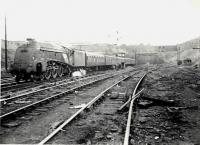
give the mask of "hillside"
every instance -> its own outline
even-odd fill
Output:
[[[175,45],[157,46],[156,46],[140,44],[138,45],[128,45],[124,44],[120,45],[108,44],[104,43],[98,44],[93,44],[75,45],[71,46],[71,48],[77,50],[81,50],[98,53],[100,54],[111,55],[115,55],[119,53],[125,53],[125,57],[131,58],[135,58],[135,56],[138,56],[138,60],[144,59],[147,60],[150,58],[154,59],[153,62],[162,62],[177,63],[177,55],[179,52],[180,56],[180,59],[183,60],[187,58],[189,58],[195,63],[199,63],[199,57],[200,53],[199,50],[194,50],[193,47],[200,48],[200,37],[197,38]],[[25,43],[27,42],[23,41],[8,41],[8,66],[14,60],[14,56],[16,48]],[[2,41],[1,46],[1,64],[2,68],[4,68],[5,62],[5,51],[4,49],[5,45],[4,40],[0,40]],[[177,50],[179,50],[178,53],[177,54]],[[144,57],[148,57],[148,59],[146,58]]]
[[[195,48],[200,48],[200,37],[194,39],[178,44],[177,46],[180,50],[179,49],[180,55],[180,59],[183,60],[187,58],[189,58],[193,61],[192,62],[196,63],[200,63],[200,49],[198,50],[192,49]]]

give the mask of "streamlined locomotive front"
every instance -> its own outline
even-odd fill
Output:
[[[65,74],[69,74],[70,72],[69,68],[72,68],[73,64],[73,51],[67,50],[67,48],[66,48],[55,46],[49,43],[40,43],[36,41],[33,39],[27,39],[28,43],[21,46],[17,48],[15,55],[14,62],[11,66],[10,71],[10,73],[16,76],[16,82],[19,82],[19,80],[30,80],[28,79],[35,80],[40,80],[53,78],[60,77]]]
[[[15,75],[17,83],[20,79],[22,79],[27,80],[30,76],[30,75],[34,68],[34,54],[36,50],[36,43],[28,43],[23,45],[18,48],[17,48],[14,59],[14,63],[11,65],[10,72],[11,74]]]

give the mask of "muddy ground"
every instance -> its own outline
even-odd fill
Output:
[[[159,69],[148,74],[142,87],[146,89],[145,93],[142,96],[138,101],[138,103],[135,112],[134,111],[135,116],[133,120],[133,124],[131,130],[131,138],[130,143],[133,144],[179,144],[181,145],[200,144],[200,70],[190,67],[175,67],[170,66],[166,67],[164,66]]]

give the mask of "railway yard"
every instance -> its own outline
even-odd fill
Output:
[[[83,0],[27,0],[0,0],[0,7],[1,30],[0,37],[1,54],[0,90],[0,144],[30,144],[44,145],[48,144],[83,145],[200,145],[200,21],[200,0],[116,0]]]
[[[168,64],[161,64],[159,65],[145,65],[130,67],[123,69],[116,70],[98,71],[79,78],[75,78],[63,76],[63,77],[51,80],[15,83],[14,78],[2,76],[1,81],[1,112],[0,143],[3,144],[94,144],[182,144],[200,144],[200,70],[191,66],[179,66]]]

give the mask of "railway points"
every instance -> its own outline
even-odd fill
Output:
[[[73,120],[74,119],[78,117],[78,115],[79,115],[86,110],[92,110],[92,112],[94,111],[95,107],[92,108],[94,109],[91,109],[94,104],[99,104],[98,102],[106,103],[105,102],[105,100],[102,101],[102,99],[105,99],[106,97],[110,98],[108,97],[110,96],[106,96],[106,93],[110,91],[113,87],[117,85],[123,81],[124,81],[134,75],[132,74],[130,75],[129,75],[123,78],[110,86],[106,89],[101,92],[95,97],[82,107],[74,114],[68,119],[65,121],[59,126],[51,133],[38,144],[42,145],[48,143],[49,139],[50,140],[57,134],[62,131],[64,127],[70,124]],[[115,103],[116,99],[113,100],[115,101],[113,101],[106,105],[110,105],[114,103],[114,106],[112,106],[112,110],[114,109],[115,111],[113,112],[117,112],[117,109],[120,103],[121,105],[122,101],[121,100],[116,102]],[[50,141],[50,143],[64,143],[64,142],[52,142]],[[121,98],[122,100],[125,98]],[[138,86],[139,84],[139,82],[138,85],[135,85]],[[136,86],[136,90],[137,90],[137,88]],[[68,142],[65,142],[65,144],[66,143]],[[98,105],[94,105],[96,106]],[[116,105],[118,106],[115,106]]]

